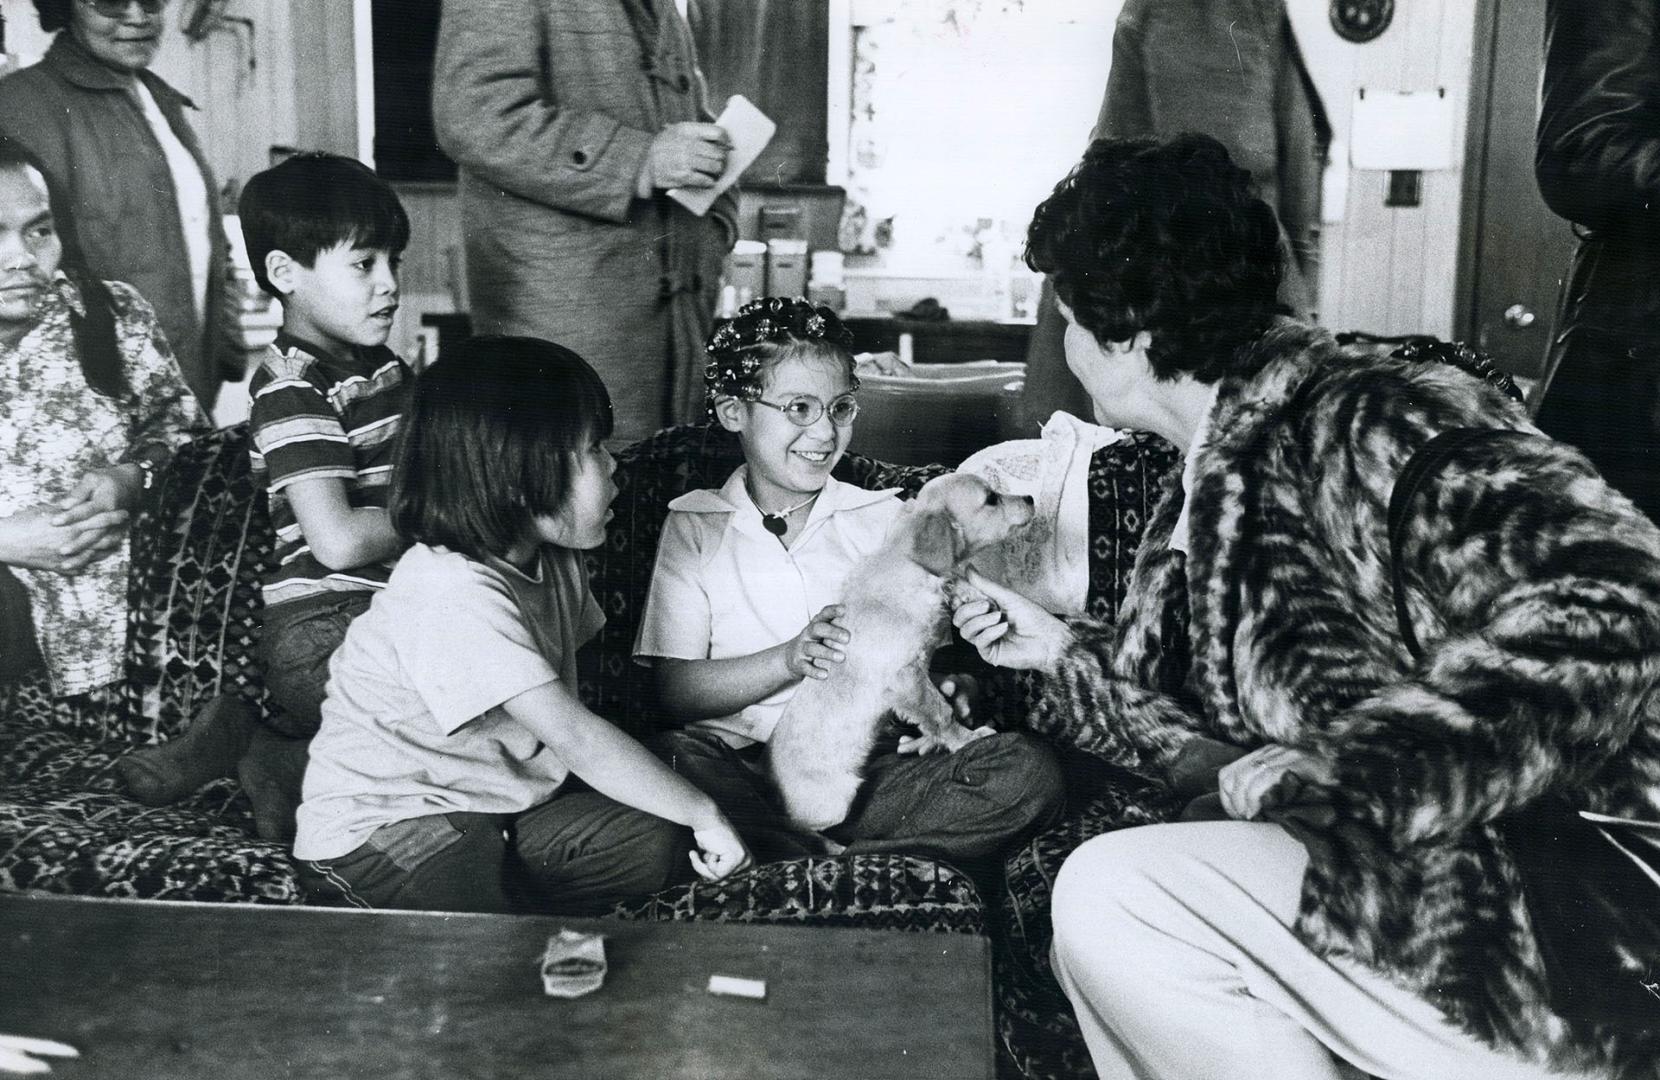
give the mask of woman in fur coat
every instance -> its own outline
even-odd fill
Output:
[[[1034,215],[1027,259],[1051,277],[1068,322],[1066,357],[1106,421],[1156,431],[1185,452],[1185,467],[1148,527],[1118,627],[1056,617],[974,574],[987,596],[956,609],[958,630],[993,664],[1041,670],[1045,702],[1083,748],[1182,791],[1217,790],[1227,820],[1165,824],[1099,836],[1072,854],[1055,885],[1053,960],[1103,1078],[1339,1078],[1356,1068],[1383,1078],[1654,1076],[1656,1041],[1595,1021],[1566,1021],[1550,1009],[1539,951],[1498,822],[1552,793],[1604,813],[1660,821],[1660,532],[1571,448],[1544,439],[1504,393],[1456,368],[1341,348],[1325,332],[1283,317],[1275,301],[1281,266],[1274,217],[1218,142],[1201,135],[1167,142],[1100,140]],[[1423,651],[1416,659],[1396,617],[1386,523],[1394,482],[1415,451],[1443,430],[1503,428],[1535,436],[1468,443],[1417,488],[1400,554],[1409,624]]]

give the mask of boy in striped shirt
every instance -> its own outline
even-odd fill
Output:
[[[402,547],[385,510],[395,442],[412,373],[386,345],[399,304],[398,265],[409,236],[408,218],[391,186],[355,159],[304,153],[250,178],[238,207],[255,278],[283,304],[283,328],[250,381],[251,468],[257,483],[267,491],[276,540],[275,565],[263,581],[265,683],[273,705],[272,731],[256,726],[239,772],[253,799],[261,835],[291,838],[307,744],[318,729],[330,658],[351,623],[386,581]]]

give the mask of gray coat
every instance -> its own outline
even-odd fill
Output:
[[[538,335],[570,347],[594,364],[613,395],[619,439],[631,439],[702,412],[702,339],[709,330],[722,259],[735,237],[735,202],[729,193],[701,220],[659,193],[645,200],[634,189],[653,137],[668,123],[709,120],[689,28],[669,0],[445,0],[432,90],[435,127],[441,148],[459,163],[472,321],[476,332]]]
[[[171,170],[126,77],[98,62],[66,33],[59,33],[41,62],[0,80],[0,131],[19,140],[37,155],[71,199],[79,241],[91,270],[97,277],[130,283],[154,309],[187,383],[206,409],[212,407],[224,378],[219,361],[230,356],[222,314],[227,249],[216,182],[183,111],[194,103],[147,70],[138,73],[175,134],[201,168],[209,200],[210,253],[207,296],[195,299]],[[206,316],[197,316],[198,299]]]

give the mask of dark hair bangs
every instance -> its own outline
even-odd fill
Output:
[[[541,339],[480,336],[453,347],[418,377],[405,419],[389,498],[393,526],[406,541],[445,546],[477,558],[500,556],[527,537],[533,516],[557,513],[570,487],[575,452],[610,435],[613,425],[610,397],[597,373],[575,352]]]
[[[256,280],[265,291],[276,295],[266,274],[265,258],[279,249],[303,265],[312,266],[319,253],[343,245],[400,252],[407,247],[411,228],[407,214],[391,185],[357,160],[323,153],[299,154],[249,179],[238,204],[242,227]]]

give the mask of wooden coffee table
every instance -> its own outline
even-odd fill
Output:
[[[398,1078],[627,1077],[698,1080],[991,1078],[994,1074],[988,942],[966,935],[703,923],[644,923],[534,917],[362,911],[0,895],[0,1032],[58,1039],[80,1048],[81,1059],[53,1062],[53,1078],[392,1080]],[[561,927],[604,932],[610,969],[604,987],[587,997],[567,1001],[543,995],[538,968],[545,941]],[[715,996],[705,990],[711,973],[766,980],[765,1001]]]

